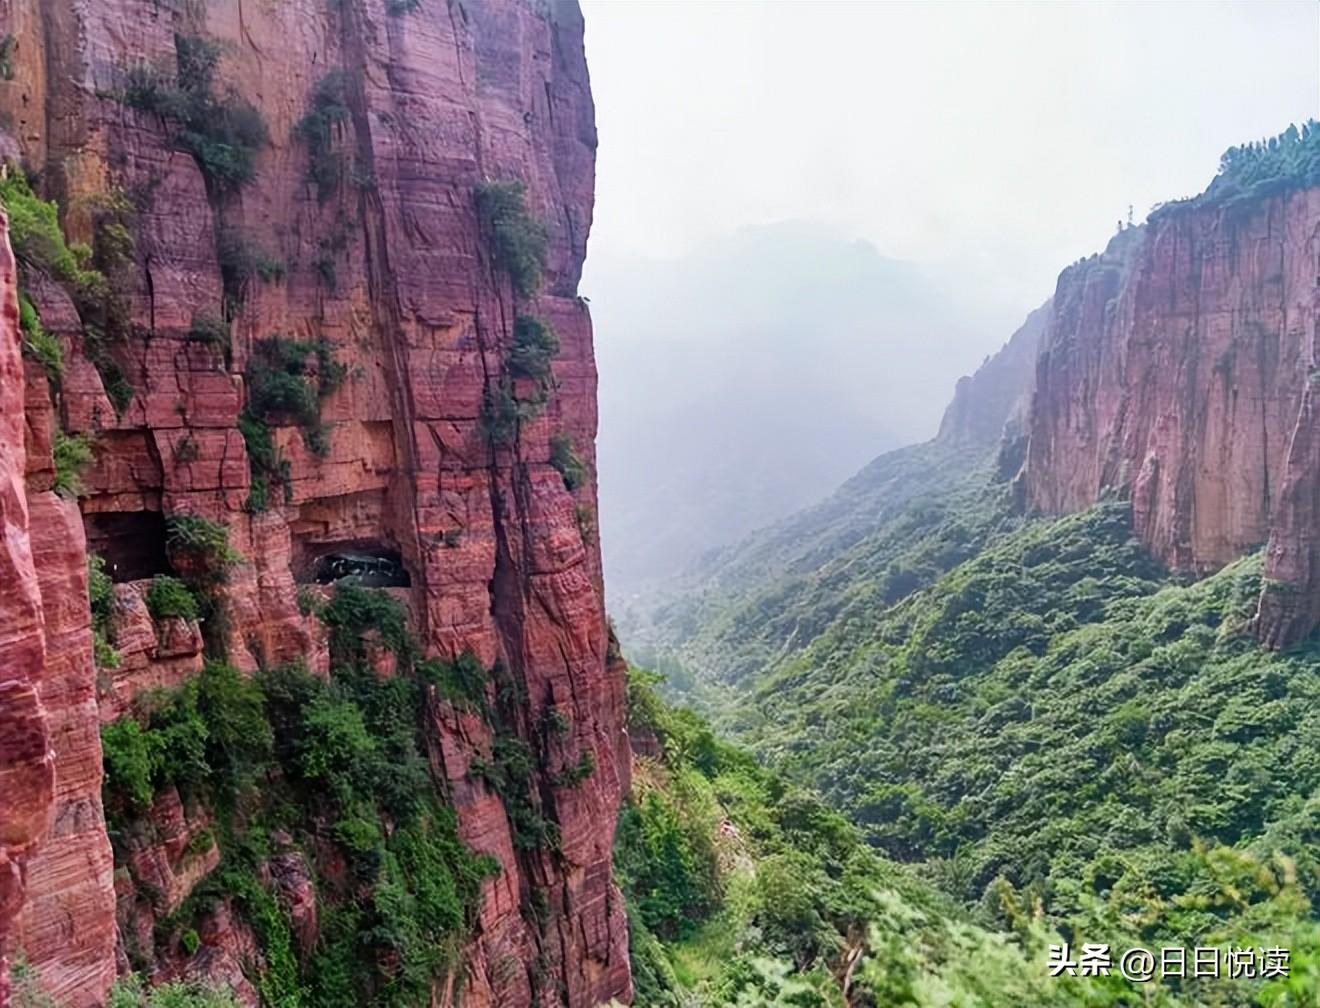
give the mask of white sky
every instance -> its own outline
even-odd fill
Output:
[[[600,138],[596,216],[584,290],[590,296],[593,267],[621,256],[679,257],[702,241],[751,225],[798,219],[818,221],[872,243],[885,255],[958,270],[970,294],[1027,311],[1051,293],[1059,269],[1103,246],[1132,203],[1139,221],[1155,202],[1199,192],[1212,176],[1223,148],[1320,114],[1320,6],[1312,0],[1238,3],[925,3],[582,0]]]

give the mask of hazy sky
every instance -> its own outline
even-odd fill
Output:
[[[680,256],[703,240],[750,225],[797,219],[819,221],[872,243],[885,255],[959,270],[971,293],[1026,312],[1050,293],[1059,268],[1102,247],[1131,203],[1139,220],[1155,201],[1196,193],[1208,182],[1226,145],[1280,131],[1290,121],[1316,116],[1320,107],[1320,7],[1312,0],[1271,3],[919,3],[584,0],[588,55],[600,135],[596,221],[583,291],[591,296],[592,263],[621,255]]]

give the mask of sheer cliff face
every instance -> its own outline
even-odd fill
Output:
[[[1028,505],[1050,514],[1080,509],[1110,490],[1131,496],[1136,532],[1155,554],[1175,569],[1203,574],[1269,541],[1266,576],[1276,580],[1262,598],[1261,637],[1276,646],[1292,641],[1315,625],[1320,588],[1313,524],[1320,459],[1316,450],[1310,376],[1314,373],[1320,213],[1320,192],[1314,189],[1220,206],[1173,208],[1143,226],[1121,232],[1104,252],[1062,273],[1054,300],[1054,316],[1042,345],[1022,485]]]
[[[595,132],[579,14],[573,2],[340,0],[162,5],[152,0],[29,0],[0,12],[0,34],[14,34],[14,79],[0,83],[0,121],[6,146],[61,204],[69,238],[91,240],[97,214],[113,206],[133,238],[130,260],[112,279],[128,301],[128,335],[109,349],[132,391],[117,408],[74,307],[60,287],[33,275],[25,292],[65,349],[66,369],[56,396],[32,360],[20,386],[13,266],[7,265],[0,367],[0,507],[10,534],[0,548],[4,589],[0,680],[0,948],[23,951],[47,990],[71,1006],[100,1004],[129,929],[149,929],[121,884],[118,939],[114,869],[101,812],[99,728],[146,688],[177,685],[202,667],[196,627],[152,625],[140,597],[162,516],[190,512],[222,523],[243,560],[223,588],[228,659],[244,670],[296,659],[325,672],[324,631],[297,607],[297,581],[328,550],[392,549],[411,575],[408,608],[426,654],[450,657],[471,650],[487,669],[500,663],[520,686],[515,729],[529,741],[553,707],[572,728],[542,746],[532,790],[559,831],[558,849],[517,850],[503,804],[472,767],[491,753],[490,728],[439,703],[431,725],[433,770],[471,848],[498,858],[502,872],[488,883],[462,983],[464,1005],[593,1004],[630,994],[625,916],[610,874],[613,825],[627,773],[620,662],[609,660],[594,512],[595,371],[589,315],[575,295],[592,214]],[[216,89],[237,92],[259,110],[270,133],[251,181],[234,191],[217,190],[162,117],[121,101],[132,64],[176,65],[176,33],[222,43]],[[252,474],[238,420],[245,396],[243,374],[260,339],[323,339],[347,377],[320,405],[330,444],[317,455],[293,425],[272,427],[275,447],[288,461],[286,497],[275,487],[265,511],[251,508]],[[522,298],[494,263],[473,195],[482,180],[521,179],[528,209],[546,224],[549,257],[539,294]],[[560,343],[549,400],[505,439],[483,430],[483,402],[509,376],[514,317],[529,312],[552,324]],[[119,564],[115,593],[121,668],[98,675],[92,663],[86,569],[89,548]],[[96,454],[77,505],[52,494],[51,431],[94,434]],[[341,168],[327,186],[312,180],[304,120],[326,79],[341,81],[343,111],[327,125],[322,148]],[[154,882],[175,906],[206,871],[172,860],[165,845]],[[553,443],[568,440],[590,474],[571,490],[550,462]],[[227,318],[230,352],[198,337],[198,319]],[[554,782],[585,751],[596,770],[573,788]],[[187,817],[163,810],[178,836],[188,840]],[[240,956],[237,937],[211,959]]]

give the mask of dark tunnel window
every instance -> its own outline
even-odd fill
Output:
[[[131,512],[95,512],[84,515],[88,551],[102,557],[105,562],[105,570],[115,582],[133,581],[173,572],[165,552],[165,522],[163,514],[157,511],[135,511]]]
[[[410,587],[411,579],[399,553],[392,550],[356,550],[327,552],[318,557],[313,565],[312,580],[321,584],[328,584],[349,578],[366,587]]]

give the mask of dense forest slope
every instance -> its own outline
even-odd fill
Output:
[[[1097,833],[1092,824],[1036,802],[1001,832],[1001,865],[1020,863],[1008,839],[1033,839],[1032,854],[1053,843],[1070,853],[1096,836],[1105,856],[1083,883],[1052,893],[1007,871],[995,873],[979,901],[959,901],[971,872],[955,858],[934,858],[923,866],[904,866],[866,842],[864,832],[806,787],[763,767],[746,751],[718,740],[698,715],[660,703],[646,673],[633,672],[629,693],[629,729],[635,748],[633,797],[620,820],[615,860],[629,903],[634,976],[639,1006],[705,1008],[778,1006],[876,1008],[1069,1008],[1087,1006],[1297,1006],[1313,1004],[1320,993],[1320,928],[1307,913],[1316,878],[1307,813],[1299,811],[1283,828],[1242,849],[1211,839],[1170,853],[1151,841],[1130,850],[1145,820],[1126,816]],[[1108,942],[1115,950],[1166,945],[1291,949],[1291,976],[1171,978],[1134,983],[1117,974],[1052,977],[1045,968],[1051,944]],[[1027,792],[1033,799],[1055,787],[1059,768],[1097,744],[1121,747],[1128,739],[1109,722],[1097,736],[1053,758],[1056,770]],[[1096,771],[1077,770],[1074,806],[1095,801]],[[1100,775],[1100,787],[1117,792],[1132,761]],[[920,838],[918,824],[893,814],[894,832]],[[947,767],[945,775],[973,773],[975,759]],[[1028,822],[1052,824],[1045,838],[1033,838]],[[1059,682],[1072,701],[1098,698]],[[1170,694],[1167,716],[1191,696]],[[1114,812],[1102,801],[1094,809],[1101,824]],[[944,722],[955,726],[972,721],[959,711]],[[1240,672],[1213,685],[1242,685]],[[1304,852],[1297,862],[1278,852],[1281,848]],[[1050,708],[1078,717],[1065,701]],[[1156,785],[1161,775],[1152,767],[1145,779]]]
[[[592,213],[596,137],[578,11],[571,1],[305,0],[283,3],[25,0],[0,9],[0,192],[18,265],[0,255],[0,626],[0,959],[23,978],[23,996],[81,1008],[102,1005],[117,972],[154,984],[184,976],[218,983],[245,1005],[591,1005],[630,993],[623,903],[611,879],[611,829],[627,780],[622,665],[610,650],[595,532],[595,373],[589,312],[576,294]]]

